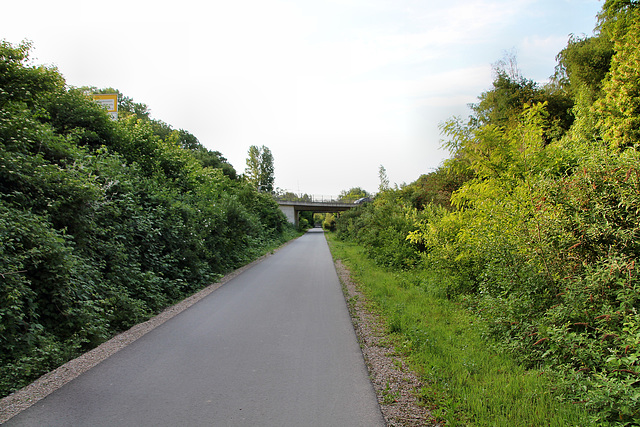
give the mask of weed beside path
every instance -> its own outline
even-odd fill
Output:
[[[524,369],[511,359],[494,351],[485,336],[483,323],[458,304],[439,297],[434,291],[436,278],[425,272],[387,271],[376,265],[365,256],[363,249],[353,244],[339,241],[329,233],[327,237],[334,258],[340,260],[350,270],[351,276],[368,302],[367,308],[380,316],[385,337],[410,368],[419,373],[422,384],[417,397],[423,405],[432,409],[433,422],[449,425],[500,426],[589,426],[589,419],[581,405],[561,402],[555,394],[550,378],[542,372]]]
[[[423,385],[416,373],[408,367],[407,363],[402,355],[396,352],[392,341],[387,338],[386,327],[380,316],[375,312],[356,284],[351,278],[350,272],[339,259],[335,259],[335,266],[341,282],[355,329],[385,421],[388,426],[414,426],[437,425],[431,414],[430,410],[420,401],[418,392]]]

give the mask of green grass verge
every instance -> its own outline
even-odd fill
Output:
[[[524,369],[508,356],[496,353],[485,335],[485,329],[481,321],[459,305],[439,296],[438,278],[426,271],[388,271],[374,264],[357,245],[337,240],[332,233],[326,235],[334,258],[339,259],[348,267],[354,280],[370,302],[373,309],[381,315],[396,351],[404,355],[414,370],[421,375],[426,385],[419,393],[425,405],[431,407],[434,417],[447,425],[500,426],[590,426],[588,416],[580,404],[563,403],[552,393],[554,388],[550,378],[542,372]]]

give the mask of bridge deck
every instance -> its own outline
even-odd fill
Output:
[[[294,206],[297,211],[306,211],[327,212],[331,212],[347,210],[357,206],[357,205],[353,203],[335,202],[319,202],[297,201],[277,201],[280,206]]]
[[[298,213],[301,211],[311,211],[315,213],[335,212],[339,212],[351,209],[359,205],[352,203],[330,202],[289,201],[285,201],[277,200],[278,203],[281,209],[291,223],[298,225]]]

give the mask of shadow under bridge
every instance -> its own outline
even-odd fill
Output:
[[[326,212],[334,213],[348,210],[359,205],[353,203],[333,202],[291,201],[284,201],[278,200],[279,207],[286,216],[290,223],[294,224],[297,228],[299,224],[299,211],[310,211],[314,213],[328,213]]]

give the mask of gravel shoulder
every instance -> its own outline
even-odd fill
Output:
[[[335,260],[334,264],[342,285],[354,326],[370,375],[387,426],[439,426],[434,421],[428,408],[419,404],[416,393],[423,385],[416,373],[411,370],[401,356],[396,352],[386,335],[384,324],[381,318],[370,310],[366,298],[358,288],[358,284],[352,280],[349,271],[340,260]]]

